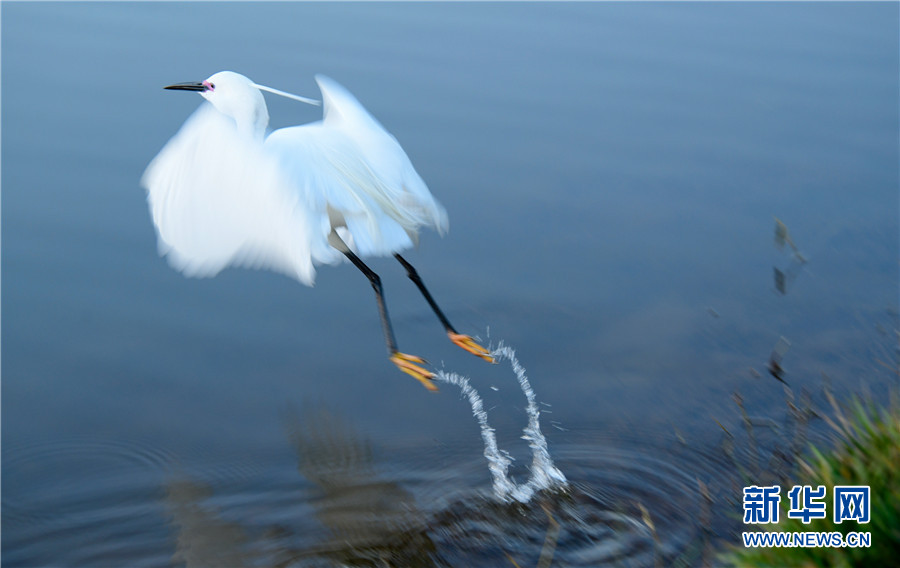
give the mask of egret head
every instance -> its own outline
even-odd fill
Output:
[[[229,71],[221,71],[200,82],[179,83],[165,87],[164,89],[193,91],[197,92],[212,104],[218,111],[234,120],[238,128],[256,136],[263,136],[269,120],[268,113],[262,93],[251,80],[240,74]]]

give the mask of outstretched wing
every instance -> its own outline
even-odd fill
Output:
[[[339,182],[324,185],[328,205],[342,215],[358,249],[363,254],[389,254],[412,245],[419,227],[430,227],[441,233],[446,231],[448,223],[446,211],[432,195],[398,142],[359,102],[349,91],[328,77],[317,75],[316,79],[322,92],[324,117],[320,127],[293,131],[295,143],[304,136],[315,139],[320,162],[327,162]]]
[[[361,158],[376,177],[384,183],[362,188],[384,208],[385,212],[406,227],[428,226],[443,234],[447,229],[448,221],[446,212],[433,196],[397,140],[371,115],[353,95],[337,82],[323,75],[317,75],[316,80],[323,96],[324,126],[342,132],[357,145]]]
[[[239,134],[233,121],[220,113],[208,103],[204,103],[185,123],[148,166],[142,179],[142,186],[147,190],[150,209],[158,234],[160,254],[167,256],[171,265],[189,276],[211,277],[229,265],[268,269],[285,274],[311,286],[315,275],[312,261],[313,249],[328,247],[321,236],[315,237],[309,213],[297,193],[285,179],[275,158],[266,154],[261,142]]]

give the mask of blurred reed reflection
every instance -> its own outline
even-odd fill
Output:
[[[360,436],[346,420],[325,409],[306,406],[301,411],[291,410],[286,419],[287,436],[296,455],[299,474],[314,487],[306,502],[324,531],[315,534],[317,543],[311,546],[299,544],[309,540],[309,535],[292,534],[284,525],[259,528],[225,520],[219,508],[208,503],[214,492],[208,484],[184,478],[173,480],[167,485],[166,503],[176,535],[176,549],[172,559],[189,567],[226,566],[288,566],[303,561],[302,565],[377,566],[435,566],[435,546],[427,534],[426,515],[419,511],[412,495],[394,482],[379,475],[375,466],[370,442]],[[305,508],[296,507],[296,515],[307,515]]]
[[[318,552],[347,565],[387,565],[408,566],[428,564],[435,547],[426,533],[427,524],[412,495],[393,481],[384,479],[376,473],[370,443],[359,436],[345,420],[326,409],[306,407],[302,413],[291,415],[288,421],[288,432],[298,460],[298,469],[301,475],[316,485],[319,494],[310,501],[320,523],[328,529],[329,537],[321,546]]]

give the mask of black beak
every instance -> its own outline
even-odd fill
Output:
[[[187,82],[185,83],[180,83],[171,85],[164,87],[164,89],[171,90],[180,90],[200,92],[206,91],[207,87],[201,82]]]

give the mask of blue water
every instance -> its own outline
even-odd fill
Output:
[[[839,396],[897,388],[900,118],[900,9],[896,3],[214,3],[2,4],[2,552],[8,566],[362,564],[483,566],[536,565],[545,541],[556,539],[554,562],[564,566],[651,565],[659,558],[697,564],[703,513],[698,478],[715,492],[717,537],[732,542],[734,464],[722,447],[723,427],[740,439],[742,421],[731,395],[739,391],[751,416],[787,424],[784,388],[766,369],[781,336],[791,343],[781,362],[789,388],[824,408],[823,373]],[[196,95],[161,90],[164,84],[200,80],[224,68],[243,73],[262,84],[316,98],[315,72],[341,81],[395,135],[450,216],[449,235],[423,234],[419,248],[408,255],[459,331],[514,346],[539,400],[550,455],[572,485],[569,491],[512,511],[494,498],[483,442],[467,401],[451,385],[432,395],[387,362],[370,286],[352,266],[323,267],[312,290],[276,274],[231,269],[209,280],[186,279],[159,258],[140,177],[146,165],[201,101]],[[482,395],[500,445],[516,459],[509,473],[521,483],[528,477],[525,400],[508,368],[488,365],[452,346],[399,264],[376,258],[370,265],[382,276],[400,347],[470,380]],[[273,128],[316,120],[318,109],[267,95]],[[785,224],[805,263],[775,244],[776,217]],[[642,522],[638,501],[653,515],[660,546]],[[783,293],[775,288],[774,268],[791,274]]]

